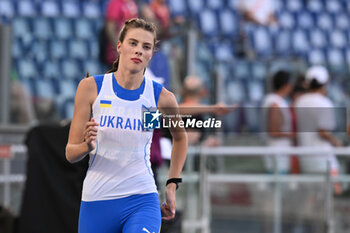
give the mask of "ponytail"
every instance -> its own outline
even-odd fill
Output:
[[[112,69],[109,70],[105,73],[112,73],[117,71],[118,70],[119,62],[119,55],[116,60],[113,62]]]

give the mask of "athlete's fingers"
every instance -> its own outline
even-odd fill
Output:
[[[85,127],[86,130],[89,130],[87,129],[92,130],[96,130],[97,132],[97,126],[99,125],[91,124],[86,124]]]
[[[89,131],[91,132],[87,132],[86,138],[89,140],[92,138],[97,136],[97,133],[95,132]]]
[[[94,121],[87,121],[86,124],[89,125],[98,125],[98,123]]]
[[[93,136],[97,136],[97,132],[93,131],[87,131],[89,130],[85,131],[83,135],[84,135],[85,142],[86,141],[90,141],[90,137]]]
[[[163,216],[162,219],[165,220],[169,220],[174,219],[175,215],[168,215],[170,216],[167,215],[165,216]]]
[[[86,129],[83,134],[85,138],[86,137],[87,137],[91,135],[97,135],[97,130]]]
[[[98,126],[98,123],[93,121],[88,121],[87,123],[86,121],[85,128],[86,128]]]
[[[165,195],[166,203],[164,207],[165,211],[166,209],[166,214],[165,219],[171,219],[175,217],[176,205],[176,187],[174,183],[167,185],[165,192]]]
[[[166,220],[170,220],[174,218],[175,217],[175,213],[171,211],[171,210],[168,205],[163,203],[162,207],[161,205],[161,210],[163,217],[162,215],[162,219]]]
[[[91,126],[87,126],[86,129],[88,129],[92,130],[97,131],[97,126],[99,125],[89,125]]]
[[[97,135],[97,131],[89,131],[88,134],[90,136],[96,136]]]
[[[169,218],[171,215],[172,214],[170,210],[167,205],[168,204],[163,203],[161,207],[161,211],[164,218],[169,219]]]
[[[97,132],[97,127],[95,126],[90,126],[89,129],[93,131]]]
[[[97,134],[98,133],[94,131],[90,131],[86,130],[85,132],[84,130],[84,136],[85,142],[90,143],[95,137],[96,139]]]
[[[88,137],[90,133],[90,130],[89,129],[85,129],[83,133],[84,137]]]
[[[175,201],[169,201],[168,200],[167,205],[172,214],[175,215],[176,209],[176,205]]]
[[[83,135],[85,139],[88,137],[88,131],[86,130],[84,130]]]
[[[90,121],[85,124],[85,129],[83,133],[85,140],[91,135],[96,135],[96,134],[98,130],[96,126],[97,126],[99,125],[95,122]]]

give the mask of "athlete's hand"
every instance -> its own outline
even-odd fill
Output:
[[[213,104],[212,113],[220,116],[225,115],[231,112],[237,108],[238,106],[237,104],[231,105],[229,106],[223,103],[218,103],[214,105]]]
[[[84,140],[87,144],[89,148],[90,151],[94,150],[96,146],[97,130],[98,123],[95,122],[93,118],[85,124],[84,136]]]
[[[174,218],[175,217],[176,207],[176,185],[175,183],[171,183],[166,186],[165,194],[166,202],[167,203],[162,204],[161,208],[162,216],[163,216],[162,219],[166,220],[170,220]]]

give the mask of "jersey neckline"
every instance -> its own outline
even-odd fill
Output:
[[[112,86],[113,92],[117,98],[118,98],[125,101],[135,101],[139,100],[142,95],[144,94],[145,90],[145,77],[143,77],[143,80],[141,84],[137,89],[133,90],[126,89],[119,85],[115,77],[114,72],[112,74]]]

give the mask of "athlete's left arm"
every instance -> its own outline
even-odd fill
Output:
[[[186,159],[188,142],[187,139],[187,134],[184,128],[176,127],[177,128],[170,127],[170,131],[172,135],[173,141],[169,174],[169,178],[179,178]],[[177,121],[181,121],[181,117],[179,115],[179,108],[174,94],[164,88],[163,88],[160,94],[158,102],[158,106],[160,110],[163,114],[172,115],[176,116],[171,120]],[[176,189],[176,183],[171,183],[167,185],[165,192],[166,200],[166,205],[162,207],[163,213],[164,215],[163,219],[167,220],[171,219],[175,217],[176,203],[175,195]]]

